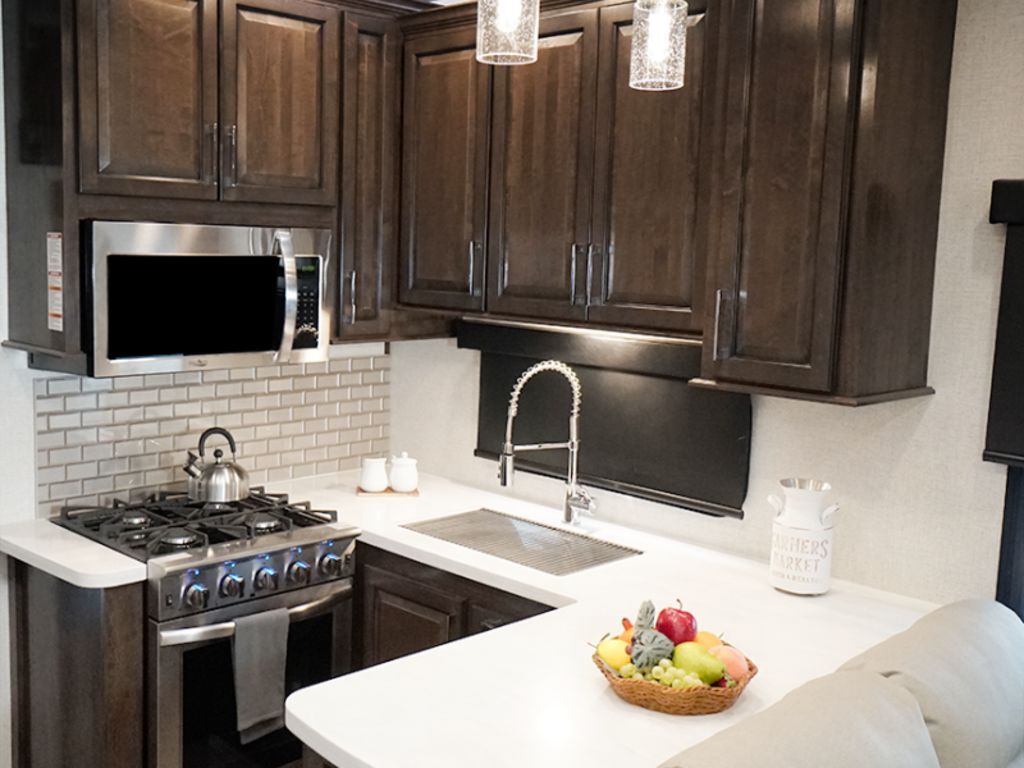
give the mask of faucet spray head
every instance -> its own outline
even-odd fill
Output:
[[[505,443],[499,461],[498,477],[501,487],[511,487],[515,471],[514,466],[514,451],[511,444]]]

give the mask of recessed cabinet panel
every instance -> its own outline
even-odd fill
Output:
[[[596,166],[592,268],[593,292],[588,318],[595,322],[666,330],[699,331],[702,319],[703,285],[708,161],[702,141],[708,80],[713,63],[705,64],[712,19],[693,3],[688,30],[685,88],[667,92],[644,92],[628,87],[632,36],[632,5],[616,6],[601,10],[601,63],[598,104],[598,145]]]
[[[224,200],[332,205],[336,198],[337,159],[338,83],[340,45],[338,12],[330,8],[296,0],[224,0],[222,69],[224,82],[222,90]]]
[[[214,199],[217,195],[216,167],[217,77],[217,4],[215,0],[83,0],[79,7],[78,40],[80,131],[80,187],[82,192]]]
[[[843,171],[849,149],[850,70],[853,40],[853,3],[842,0],[737,0],[729,26],[728,58],[730,70],[727,96],[718,239],[713,248],[716,264],[708,300],[710,369],[716,378],[809,390],[828,390],[831,386],[841,242]]]
[[[405,60],[403,150],[401,300],[409,304],[467,310],[482,309],[485,260],[483,237],[485,229],[490,69],[475,62],[475,34],[469,29],[417,39],[406,45]]]
[[[585,316],[586,246],[589,239],[594,138],[593,131],[597,61],[597,11],[586,11],[542,21],[537,63],[528,66],[503,68],[495,74],[491,191],[489,312],[582,320]]]

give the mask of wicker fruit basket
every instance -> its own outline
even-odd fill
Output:
[[[621,678],[601,660],[595,652],[592,658],[617,695],[629,703],[654,711],[676,715],[701,715],[722,712],[733,705],[759,669],[748,657],[747,661],[749,673],[733,687],[720,688],[714,687],[668,688],[652,681]]]

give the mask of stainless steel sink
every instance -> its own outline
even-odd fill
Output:
[[[564,575],[642,553],[637,550],[488,509],[481,509],[407,525],[401,527],[555,575]]]

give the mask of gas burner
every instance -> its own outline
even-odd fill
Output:
[[[206,546],[208,539],[203,533],[189,528],[178,526],[174,526],[164,529],[158,529],[153,537],[146,545],[147,550],[153,554],[166,554]]]
[[[285,522],[280,518],[268,513],[257,512],[252,514],[249,522],[257,535],[263,535],[283,530],[285,527]]]
[[[150,520],[149,516],[145,512],[134,510],[124,512],[121,516],[121,524],[127,527],[136,528],[140,528],[148,524]]]

